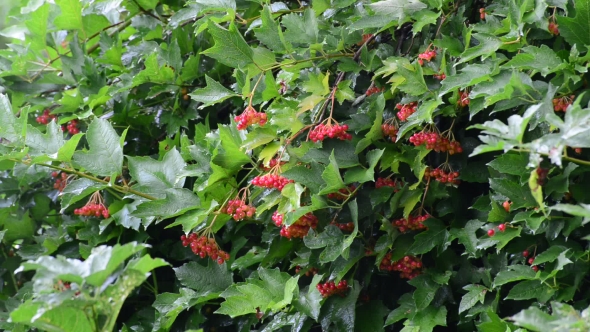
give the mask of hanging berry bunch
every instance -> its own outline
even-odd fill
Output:
[[[231,215],[234,220],[239,221],[246,217],[250,218],[254,216],[256,209],[255,207],[248,204],[246,202],[249,192],[247,188],[243,188],[239,194],[233,199],[228,201],[225,206],[220,209],[220,212]]]
[[[479,9],[480,17],[480,18],[482,21],[485,20],[486,16],[485,8],[481,8]]]
[[[317,268],[313,267],[311,267],[303,274],[308,277],[309,277],[317,274],[319,270]],[[302,267],[298,265],[295,269],[295,273],[298,274],[302,271]]]
[[[57,191],[62,192],[64,190],[66,186],[68,181],[68,177],[67,173],[55,171],[51,173],[52,178],[56,179],[55,180],[55,184],[54,182],[53,188],[59,190]]]
[[[86,205],[81,208],[73,210],[75,215],[93,217],[99,218],[101,217],[105,219],[109,218],[110,216],[109,212],[105,205],[102,197],[99,190],[92,194],[89,200]]]
[[[421,66],[423,66],[425,61],[428,62],[432,61],[435,57],[436,57],[437,53],[436,49],[434,49],[430,50],[430,45],[424,52],[419,54],[418,57],[418,61]]]
[[[387,271],[395,271],[400,272],[400,278],[410,279],[410,280],[422,273],[422,269],[423,265],[420,259],[414,256],[406,256],[401,259],[397,261],[392,262],[391,258],[392,254],[388,252],[383,258],[380,264],[380,270]]]
[[[325,283],[319,283],[316,287],[322,296],[322,297],[326,298],[336,294],[339,294],[340,296],[344,296],[346,291],[348,290],[348,285],[346,280],[342,280],[337,284],[336,285],[334,281],[330,281]]]
[[[460,90],[459,93],[457,101],[457,105],[460,107],[465,107],[469,105],[470,104],[469,93],[467,90]]]
[[[214,238],[206,235],[200,235],[196,233],[192,233],[188,236],[184,235],[181,236],[182,245],[185,247],[189,246],[194,254],[202,258],[209,257],[216,262],[221,265],[222,264],[230,259],[230,255],[226,252],[220,249],[219,248]]]
[[[395,108],[399,110],[396,115],[400,121],[406,121],[408,117],[417,111],[417,102],[411,102],[407,104],[402,104],[398,103]]]
[[[44,124],[45,125],[52,121],[52,120],[57,119],[57,116],[55,115],[50,114],[50,110],[49,109],[45,109],[41,115],[36,118],[36,122],[40,124]]]
[[[399,126],[397,122],[394,118],[391,118],[384,122],[381,126],[382,132],[384,136],[385,139],[394,142],[397,140],[397,135]]]
[[[338,192],[330,193],[326,196],[330,199],[343,201],[349,198],[350,196],[351,195],[355,193],[356,187],[355,185],[351,185],[347,187],[340,189]]]
[[[462,153],[463,151],[461,144],[457,141],[453,139],[452,140],[447,137],[445,137],[437,132],[433,131],[431,132],[419,132],[412,135],[409,140],[414,146],[425,145],[427,149],[432,150],[436,152],[447,152],[451,155],[458,153]]]
[[[66,124],[62,125],[62,130],[63,132],[68,131],[69,134],[74,135],[80,132],[79,127],[78,128],[79,123],[78,120],[74,119],[72,120],[71,120]]]
[[[267,121],[267,117],[266,113],[261,112],[257,112],[251,105],[248,105],[241,115],[235,116],[234,120],[237,124],[237,129],[240,130],[246,129],[248,126],[252,125],[257,124],[261,126],[265,125]]]
[[[376,189],[384,187],[390,187],[395,188],[393,192],[399,192],[403,186],[404,185],[402,181],[398,181],[389,177],[385,178],[380,177],[376,179],[375,187]]]
[[[280,175],[281,169],[280,171],[281,164],[275,161],[274,165],[271,169],[269,173],[261,176],[256,176],[252,181],[252,185],[265,188],[272,189],[276,189],[280,191],[288,184],[295,182]]]
[[[341,231],[350,233],[350,232],[354,231],[354,224],[353,222],[343,223],[337,223],[337,222],[333,220],[330,224],[335,226],[339,228]]]
[[[385,90],[383,89],[385,88],[380,88],[373,85],[366,90],[365,95],[368,97],[374,94],[379,93]]]
[[[457,185],[460,184],[460,180],[458,180],[459,172],[453,171],[451,170],[449,165],[446,162],[444,165],[434,169],[427,168],[425,171],[424,176],[427,180],[428,179],[432,178],[439,182]]]
[[[446,79],[446,74],[444,73],[440,73],[438,74],[434,74],[433,77],[434,78],[441,81],[445,79]]]
[[[310,212],[306,214],[289,226],[284,225],[284,216],[276,211],[272,214],[272,219],[276,226],[281,227],[280,234],[283,237],[290,238],[303,238],[309,231],[309,229],[316,229],[317,227],[318,221],[317,217]]]
[[[430,215],[426,214],[425,215],[411,216],[411,215],[407,218],[401,218],[396,220],[392,223],[394,227],[398,227],[399,231],[403,233],[410,230],[420,231],[428,228],[422,223],[430,217]]]
[[[560,32],[558,28],[558,24],[556,24],[554,20],[551,20],[548,25],[548,30],[552,35],[556,36],[560,34]]]
[[[309,139],[314,142],[318,142],[322,141],[327,138],[335,138],[341,140],[351,140],[352,136],[347,132],[348,128],[348,124],[341,125],[337,123],[332,125],[331,123],[325,124],[321,123],[312,129],[309,134]]]
[[[556,98],[552,100],[554,110],[557,112],[561,111],[562,112],[566,112],[567,109],[572,103],[575,98],[575,97],[574,93],[572,95]]]

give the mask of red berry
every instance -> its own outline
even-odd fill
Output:
[[[524,250],[522,253],[523,257],[525,257],[525,258],[529,256],[529,254],[530,254],[528,250]]]
[[[499,227],[498,228],[500,232],[504,232],[506,229],[506,224],[501,224],[497,226]]]
[[[502,205],[506,212],[510,212],[511,204],[509,201],[504,201],[502,204]]]
[[[487,232],[488,236],[492,237],[496,234],[495,233],[494,229],[489,229]]]
[[[538,272],[539,268],[538,266],[532,266],[532,269],[536,272]]]

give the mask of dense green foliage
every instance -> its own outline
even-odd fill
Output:
[[[497,1],[401,0],[326,0],[274,2],[261,0],[15,0],[1,35],[10,41],[0,53],[0,329],[7,331],[321,331],[588,331],[590,276],[590,110],[587,89],[590,36],[590,0],[501,0]]]

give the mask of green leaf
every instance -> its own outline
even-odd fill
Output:
[[[58,17],[55,18],[53,24],[58,28],[62,30],[83,30],[84,28],[83,24],[82,9],[82,3],[78,1],[74,0],[56,0],[55,3],[60,7],[61,13]]]
[[[298,183],[300,183],[310,190],[312,194],[318,194],[323,182],[322,174],[324,170],[323,166],[316,162],[311,162],[310,167],[302,166],[295,166],[283,172],[281,175]]]
[[[443,245],[447,240],[448,236],[448,232],[445,225],[441,221],[434,219],[430,218],[423,222],[429,229],[415,236],[415,240],[411,247],[408,250],[409,253],[418,254],[423,254],[430,251],[436,246]]]
[[[537,205],[535,199],[531,194],[531,190],[526,185],[526,187],[508,179],[490,179],[490,186],[494,191],[507,197],[513,203],[511,208],[516,209],[524,207],[534,207]]]
[[[353,332],[356,318],[356,304],[361,288],[357,280],[354,284],[345,297],[335,296],[330,297],[321,307],[320,322],[322,326],[322,330],[328,331],[331,324],[337,331]]]
[[[578,216],[586,218],[590,218],[590,204],[581,204],[581,203],[577,205],[569,204],[557,204],[551,207],[550,206],[550,210],[555,211],[559,211],[567,213],[571,215]]]
[[[512,288],[508,294],[505,299],[517,300],[521,300],[538,299],[539,302],[545,302],[553,295],[555,291],[544,283],[539,280],[526,280],[528,281],[523,281],[517,284]]]
[[[185,264],[180,267],[173,269],[179,282],[184,286],[195,290],[198,296],[207,298],[204,301],[218,297],[222,292],[232,285],[233,281],[232,274],[228,269],[226,264],[218,264],[215,262],[209,260],[207,266],[203,266],[195,262],[190,262]]]
[[[51,121],[47,126],[46,134],[42,134],[38,129],[30,125],[28,126],[26,139],[25,143],[30,147],[30,153],[32,156],[43,155],[50,155],[50,157],[57,157],[58,152],[65,142],[63,138],[63,134],[60,128],[55,121]]]
[[[517,326],[523,327],[529,330],[541,332],[543,331],[547,331],[547,328],[553,326],[553,322],[559,319],[544,312],[540,309],[536,307],[530,307],[529,309],[523,310],[517,314],[511,317],[511,318]]]
[[[64,305],[48,310],[44,309],[42,305],[29,300],[10,313],[11,322],[26,324],[41,330],[48,331],[58,331],[73,332],[77,331],[84,332],[89,332],[96,331],[97,327],[94,321],[89,319],[85,311],[71,302],[69,306]]]
[[[226,11],[231,13],[235,12],[236,4],[235,0],[196,0],[196,3],[201,6],[201,10],[206,11]]]
[[[88,151],[79,151],[74,154],[74,162],[88,171],[101,176],[113,176],[121,173],[123,161],[123,153],[120,138],[109,122],[105,120],[97,118],[89,125],[86,136],[89,147]]]
[[[492,35],[481,33],[477,33],[472,35],[480,43],[476,46],[467,49],[461,54],[460,59],[462,59],[455,64],[456,65],[467,62],[477,57],[481,56],[483,60],[488,57],[493,55],[499,49],[503,42],[498,38]]]
[[[467,253],[471,255],[475,255],[477,251],[478,241],[479,241],[476,235],[476,231],[480,229],[485,224],[477,220],[469,220],[463,228],[452,228],[451,231],[452,236],[458,238],[459,243],[461,243],[465,248]]]
[[[260,268],[258,271],[258,278],[250,278],[245,282],[234,284],[220,295],[226,299],[215,313],[228,315],[234,317],[257,312],[257,308],[264,313],[266,310],[277,311],[291,303],[294,294],[298,293],[298,288],[297,283],[299,276],[292,278],[286,273],[281,272],[277,269],[272,270],[268,270]]]
[[[428,10],[421,10],[412,15],[415,21],[412,26],[412,31],[414,35],[422,31],[423,27],[430,24],[436,24],[437,21],[441,14],[441,12],[435,12]]]
[[[504,68],[511,68],[525,70],[533,70],[533,72],[539,72],[544,76],[554,72],[557,72],[564,69],[567,65],[552,49],[545,45],[541,45],[541,47],[531,46],[522,47],[522,53],[519,53],[506,63],[501,66]]]
[[[310,45],[318,42],[318,34],[319,36],[318,24],[315,13],[313,9],[308,8],[304,11],[303,16],[293,13],[283,16],[281,24],[285,26],[286,30],[284,34],[286,40],[290,42]]]
[[[93,181],[89,179],[84,178],[80,178],[69,182],[62,192],[61,203],[62,212],[71,205],[83,199],[87,196],[97,191],[105,188],[107,186],[105,184]]]
[[[367,169],[360,167],[351,169],[347,171],[344,178],[344,182],[348,184],[356,182],[363,183],[367,182],[374,181],[374,170],[382,155],[385,149],[380,150],[372,150],[367,152],[366,156],[369,166]]]
[[[381,127],[383,119],[383,115],[385,104],[385,100],[383,94],[379,94],[375,100],[371,102],[370,109],[371,112],[375,111],[375,119],[372,123],[371,127],[369,131],[357,144],[355,150],[355,154],[358,154],[365,149],[374,142],[383,137],[382,129]]]
[[[194,100],[204,103],[198,108],[201,109],[219,103],[227,99],[238,95],[226,88],[222,85],[207,75],[205,75],[206,84],[206,88],[197,89],[189,94]]]
[[[529,187],[531,191],[531,195],[533,196],[541,211],[545,212],[545,206],[543,200],[544,199],[542,186],[539,183],[539,177],[536,169],[533,169],[530,174],[529,181],[528,180]]]
[[[404,322],[404,326],[411,328],[417,328],[413,331],[428,332],[432,332],[435,326],[447,326],[446,320],[447,314],[447,310],[445,306],[441,306],[437,308],[433,306],[430,306],[425,309],[420,311],[411,319],[409,319]],[[405,332],[406,329],[401,330]]]
[[[418,96],[429,91],[428,87],[425,82],[421,66],[407,66],[399,65],[397,69],[398,73],[406,80],[401,84],[398,87],[401,91],[414,96]]]
[[[168,66],[163,66],[158,63],[158,58],[157,53],[154,52],[146,58],[145,63],[145,69],[138,73],[133,79],[132,86],[130,87],[135,87],[145,83],[161,83],[161,84],[174,82],[175,75],[173,70]]]
[[[380,332],[384,331],[384,317],[388,314],[388,310],[379,299],[360,306],[356,310],[355,328],[355,332],[363,332],[365,331]]]
[[[208,30],[215,42],[214,46],[202,52],[201,53],[215,59],[221,63],[230,67],[237,68],[242,68],[253,62],[254,52],[248,45],[234,24],[230,24],[229,30],[225,29],[216,23],[210,22]]]
[[[330,163],[326,167],[322,174],[322,178],[326,184],[322,188],[322,190],[318,193],[321,195],[338,191],[340,189],[344,188],[345,186],[339,170],[338,164],[334,156],[334,152],[331,152],[329,159]]]
[[[508,270],[500,271],[494,279],[493,286],[495,288],[502,285],[506,284],[510,282],[522,280],[530,280],[535,278],[536,274],[529,266],[521,265],[512,265],[507,267]]]
[[[485,299],[485,296],[488,290],[487,288],[481,285],[471,284],[462,288],[468,291],[462,298],[459,307],[459,314],[471,308],[479,302],[483,304]]]
[[[12,143],[19,143],[22,139],[22,132],[24,128],[24,123],[26,120],[26,113],[20,116],[20,118],[16,118],[13,113],[11,103],[6,94],[0,94],[0,137],[5,139]]]
[[[284,52],[291,48],[286,46],[286,42],[282,31],[277,23],[273,20],[271,11],[269,6],[264,6],[261,13],[261,19],[262,23],[260,27],[255,29],[254,30],[256,37],[260,41],[272,50],[276,52]]]
[[[140,217],[156,217],[162,219],[170,218],[181,214],[187,211],[198,208],[200,205],[199,197],[189,190],[182,188],[178,189],[174,188],[165,190],[165,198],[157,200],[144,202],[138,205],[136,209],[132,213],[133,216]]]
[[[529,160],[528,156],[521,154],[507,153],[499,156],[493,160],[489,163],[487,165],[491,167],[500,173],[505,174],[510,174],[519,176],[523,176],[527,173],[526,171]]]
[[[391,19],[395,19],[401,22],[407,17],[420,10],[427,8],[425,4],[417,0],[383,0],[385,1],[380,1],[370,4],[369,7],[376,13],[383,16],[387,16]]]
[[[174,147],[164,155],[161,161],[148,157],[127,157],[129,172],[133,180],[137,182],[132,189],[160,198],[164,198],[164,193],[167,189],[182,188],[185,182],[183,172],[185,168],[186,164],[178,151]]]
[[[575,11],[576,15],[573,18],[561,16],[557,16],[557,22],[559,26],[560,35],[571,45],[576,45],[578,49],[584,50],[590,43],[590,35],[586,32],[590,30],[590,0],[577,0],[575,4]]]
[[[561,254],[566,252],[570,250],[562,246],[556,246],[554,245],[549,248],[536,256],[534,261],[532,265],[539,265],[544,263],[551,262],[558,258]]]
[[[246,153],[242,152],[240,148],[242,142],[240,141],[239,136],[236,131],[228,126],[223,125],[219,127],[219,138],[221,141],[221,145],[222,149],[220,149],[213,159],[214,163],[232,172],[238,171],[242,165],[251,162],[251,160]]]
[[[433,300],[437,291],[440,287],[439,283],[434,282],[430,276],[426,274],[422,274],[410,280],[408,283],[416,288],[413,294],[415,305],[418,311],[423,310],[428,307]]]

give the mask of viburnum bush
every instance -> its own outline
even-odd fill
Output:
[[[0,52],[0,327],[1,331],[461,331],[588,331],[590,269],[590,114],[588,89],[590,54],[590,0],[427,0],[333,1],[158,0],[15,0],[2,35],[10,41]]]

